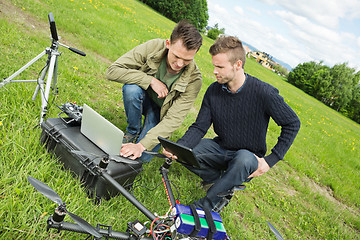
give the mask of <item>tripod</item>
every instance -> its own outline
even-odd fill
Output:
[[[52,13],[49,13],[50,28],[52,35],[52,42],[51,47],[48,47],[42,52],[26,64],[13,74],[7,78],[0,82],[0,87],[13,82],[37,82],[37,85],[32,98],[34,101],[40,90],[41,100],[41,105],[40,124],[42,123],[45,117],[48,110],[48,102],[51,86],[51,82],[55,95],[57,91],[56,87],[57,81],[58,57],[62,54],[58,50],[59,46],[63,46],[76,53],[83,56],[87,56],[84,52],[65,45],[58,42],[58,37],[56,32],[55,23]],[[32,80],[12,80],[46,54],[48,55],[48,57],[45,66],[42,70],[38,79]],[[46,74],[47,75],[46,82],[45,80]]]

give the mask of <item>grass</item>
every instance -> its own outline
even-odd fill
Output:
[[[288,104],[297,112],[303,124],[293,145],[283,161],[279,163],[266,174],[253,180],[244,191],[237,193],[229,205],[221,214],[228,232],[235,239],[275,239],[265,221],[270,221],[286,239],[359,239],[360,229],[360,161],[360,125],[346,118],[289,84],[282,78],[248,59],[246,65],[247,72],[277,87]],[[51,0],[3,0],[1,4],[0,27],[0,78],[6,78],[50,45],[47,13],[53,12],[62,43],[87,52],[86,58],[74,54],[64,48],[59,60],[58,87],[59,95],[51,101],[51,107],[47,117],[56,117],[59,111],[55,105],[70,101],[76,101],[80,104],[87,103],[123,130],[126,126],[120,84],[107,81],[104,75],[107,67],[121,55],[133,47],[150,39],[168,37],[175,23],[171,22],[137,1],[93,0],[78,1],[74,0],[55,1]],[[13,83],[0,88],[0,157],[2,164],[0,172],[0,239],[79,239],[80,235],[67,232],[45,231],[46,220],[53,211],[55,205],[36,191],[26,180],[26,176],[32,176],[46,183],[60,194],[70,211],[82,217],[92,224],[100,223],[110,225],[116,230],[125,230],[127,222],[137,219],[143,222],[148,220],[122,196],[115,197],[97,206],[92,203],[71,173],[63,170],[55,157],[48,154],[39,142],[41,128],[36,128],[40,114],[40,99],[31,100],[35,87],[34,83]],[[155,188],[161,180],[158,170],[163,160],[155,159],[145,166],[138,183],[155,189],[151,191],[141,187],[134,189],[134,194],[150,211],[162,214],[168,210],[167,200],[163,187]],[[204,93],[208,85],[215,80],[212,73],[213,69],[208,51],[212,41],[204,37],[204,44],[195,58],[204,78],[204,84],[199,96],[183,124],[173,135],[173,139],[180,137],[196,117]],[[189,204],[206,193],[197,187],[198,178],[177,164],[173,164],[169,176],[179,190],[181,204]],[[21,74],[21,79],[34,79],[46,62],[43,58]],[[267,139],[269,151],[276,142],[280,129],[271,121]],[[211,130],[207,136],[214,136]]]

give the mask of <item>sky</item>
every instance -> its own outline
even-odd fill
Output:
[[[331,67],[337,64],[348,63],[348,66],[355,69],[356,71],[360,71],[360,0],[239,0],[207,0],[209,17],[208,25],[213,27],[217,22],[220,29],[225,27],[225,34],[229,35],[236,36],[241,40],[253,46],[259,50],[265,52],[282,61],[294,68],[301,63],[313,61],[318,62],[323,61],[323,64]]]

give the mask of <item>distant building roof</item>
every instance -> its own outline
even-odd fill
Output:
[[[243,44],[243,47],[245,51],[245,54],[247,54],[251,51],[249,47],[247,45]]]

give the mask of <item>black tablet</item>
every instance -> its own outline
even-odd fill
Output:
[[[159,136],[158,138],[162,146],[168,151],[172,153],[178,157],[177,161],[195,167],[199,168],[200,166],[196,159],[196,158],[192,150],[193,149],[191,149],[180,144],[176,143],[164,138]]]

